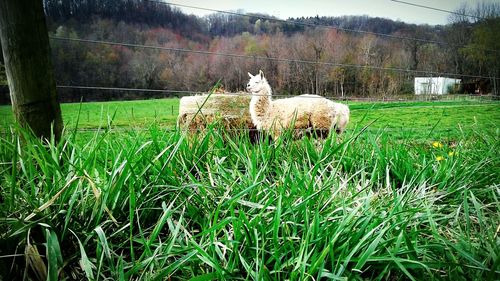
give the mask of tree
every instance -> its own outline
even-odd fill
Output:
[[[470,66],[468,66],[466,61],[466,57],[459,46],[463,46],[467,45],[470,41],[470,36],[472,28],[468,22],[462,21],[458,21],[453,23],[452,23],[445,28],[444,39],[448,44],[446,47],[446,51],[450,57],[453,67],[450,71],[457,73],[465,73],[470,70]]]
[[[0,4],[0,36],[8,81],[10,88],[10,93],[13,109],[16,119],[21,126],[30,128],[37,137],[50,138],[52,128],[57,141],[60,137],[62,130],[62,120],[60,108],[57,98],[55,83],[50,57],[49,42],[43,9],[42,1],[18,0],[2,0]]]
[[[477,2],[475,7],[464,4],[456,11],[459,14],[466,14],[472,16],[456,16],[450,17],[453,29],[448,33],[452,34],[461,31],[462,38],[467,38],[461,41],[455,40],[453,42],[466,47],[459,48],[455,53],[458,53],[460,57],[460,64],[464,71],[459,71],[462,73],[487,76],[491,77],[492,91],[498,94],[498,81],[497,77],[500,75],[500,56],[499,54],[500,44],[498,40],[498,35],[500,31],[500,3],[483,2]]]
[[[500,32],[500,17],[498,18],[488,19],[483,21],[477,26],[474,29],[472,37],[473,38],[472,43],[467,46],[464,50],[470,60],[471,60],[479,67],[480,73],[492,77],[493,90],[497,96],[498,94],[498,78],[500,74],[500,51],[500,43],[498,39],[498,35]]]

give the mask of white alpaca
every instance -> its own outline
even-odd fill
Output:
[[[273,100],[271,98],[272,90],[261,70],[256,76],[249,73],[250,79],[247,85],[247,91],[252,93],[252,98],[250,104],[250,112],[252,121],[258,130],[266,130],[276,139],[284,129],[290,128],[293,123],[295,131],[295,137],[300,137],[306,132],[314,132],[321,137],[326,137],[330,131],[334,130],[340,134],[344,131],[349,121],[349,109],[346,105],[334,102],[317,95],[302,95],[292,98]]]

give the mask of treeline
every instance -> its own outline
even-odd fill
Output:
[[[210,55],[196,53],[158,50],[52,40],[52,49],[58,85],[74,85],[198,91],[206,91],[220,79],[227,91],[242,90],[248,78],[247,72],[254,73],[260,69],[265,72],[276,92],[294,94],[308,93],[326,95],[391,96],[403,93],[411,93],[413,82],[411,73],[375,69],[327,65],[332,62],[344,65],[365,65],[380,68],[395,68],[410,69],[416,59],[417,69],[446,71],[446,62],[433,59],[436,48],[421,48],[416,57],[412,57],[409,44],[382,39],[372,35],[356,36],[327,29],[311,29],[290,35],[280,32],[256,35],[246,32],[230,37],[216,37],[206,44],[182,37],[166,28],[148,28],[110,20],[98,19],[88,25],[77,26],[92,31],[85,34],[76,29],[60,26],[51,34],[56,37],[82,38],[181,49],[208,51]],[[82,95],[88,100],[101,99],[115,99],[120,94],[107,91],[75,91],[65,90],[62,96],[66,99],[79,100]],[[236,54],[248,56],[244,58],[228,57],[222,54]],[[134,93],[128,91],[125,98],[134,98]],[[139,93],[137,98],[143,97],[145,93]]]
[[[310,17],[290,18],[285,21],[281,20],[276,21],[276,18],[263,14],[248,13],[246,17],[230,14],[215,13],[206,17],[210,36],[225,36],[230,37],[246,32],[253,34],[272,34],[282,32],[287,35],[306,31],[307,27],[312,25],[329,26],[336,28],[351,30],[361,30],[384,34],[391,34],[399,31],[417,29],[421,30],[421,33],[431,34],[436,30],[429,26],[418,26],[404,23],[404,22],[375,17],[361,16],[321,17]],[[238,12],[241,13],[245,14],[243,10]]]
[[[186,15],[178,9],[168,5],[162,4],[155,0],[63,0],[43,0],[45,12],[49,21],[58,24],[65,24],[71,21],[75,21],[79,24],[91,23],[95,18],[108,19],[119,22],[121,21],[132,24],[140,24],[152,27],[159,27],[168,28],[188,38],[200,40],[205,40],[206,26],[203,20],[193,15]]]
[[[413,93],[414,71],[421,71],[417,76],[433,75],[437,72],[446,73],[458,73],[491,77],[500,76],[500,43],[500,21],[494,8],[487,20],[470,21],[465,18],[455,18],[446,26],[415,25],[384,19],[361,16],[296,18],[285,21],[274,21],[269,16],[259,15],[242,16],[223,14],[213,14],[203,18],[185,15],[177,9],[164,4],[141,0],[78,0],[66,1],[44,0],[51,37],[99,40],[206,52],[201,53],[159,50],[135,47],[50,40],[57,85],[67,85],[190,91],[208,91],[219,79],[227,91],[242,90],[248,78],[246,73],[263,69],[277,94],[313,94],[343,96],[362,96],[385,97]],[[62,101],[96,100],[135,99],[165,96],[169,94],[125,91],[59,89]],[[420,41],[398,39],[353,32],[295,24],[296,21],[387,34],[392,36],[425,39]],[[234,54],[247,56],[243,58],[230,57],[222,54]],[[428,43],[424,40],[445,42],[445,44]],[[492,91],[494,85],[488,82]]]
[[[96,17],[103,19],[108,19],[125,22],[131,24],[145,24],[151,27],[162,27],[167,28],[188,38],[202,40],[207,38],[197,37],[202,34],[213,36],[234,36],[246,32],[253,34],[272,33],[283,32],[288,35],[293,33],[305,31],[306,26],[294,24],[295,22],[318,25],[325,25],[355,30],[362,29],[366,31],[386,34],[390,34],[414,25],[409,25],[403,22],[380,18],[371,18],[366,16],[322,17],[309,17],[291,18],[285,21],[274,21],[278,18],[264,14],[249,13],[244,16],[233,14],[215,13],[203,18],[185,14],[175,7],[161,3],[160,0],[44,0],[45,13],[52,22],[64,24],[71,20],[81,23],[88,23]],[[237,12],[245,15],[244,11]],[[428,28],[427,32],[432,31]]]

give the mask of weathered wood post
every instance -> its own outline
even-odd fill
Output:
[[[49,42],[42,0],[0,0],[0,36],[13,110],[17,121],[23,127],[30,128],[37,137],[50,138],[52,125],[56,141],[60,138],[62,127],[62,120],[60,107],[57,97],[56,88],[50,56]]]

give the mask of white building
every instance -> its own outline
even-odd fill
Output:
[[[450,89],[452,89],[460,84],[461,79],[456,79],[444,77],[416,77],[414,84],[415,94],[418,95],[428,94],[433,95],[439,95],[448,94]]]

